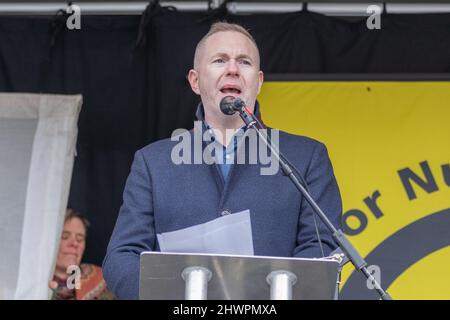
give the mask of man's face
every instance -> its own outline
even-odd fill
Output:
[[[85,249],[85,244],[86,232],[85,228],[83,224],[79,218],[73,218],[65,222],[61,238],[58,256],[56,265],[58,269],[62,270],[66,270],[71,265],[79,265]]]
[[[200,51],[195,70],[190,70],[189,77],[189,81],[193,91],[201,97],[207,116],[218,118],[223,117],[219,107],[221,99],[226,96],[238,97],[243,100],[250,109],[253,110],[257,95],[259,94],[263,79],[263,73],[259,69],[259,57],[257,49],[250,39],[238,32],[230,31],[216,33],[207,38],[203,46]]]

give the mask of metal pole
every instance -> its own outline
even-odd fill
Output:
[[[149,3],[144,1],[116,2],[79,2],[73,1],[72,4],[79,6],[81,10],[81,14],[92,15],[141,15]],[[35,3],[17,3],[11,2],[9,3],[0,3],[0,14],[15,15],[23,14],[42,15],[52,15],[59,10],[66,10],[68,4],[62,3],[53,3],[49,2]],[[206,1],[188,1],[184,2],[170,1],[162,1],[161,6],[173,6],[182,11],[206,11],[208,6]]]
[[[266,278],[267,283],[270,285],[270,300],[292,300],[292,288],[294,284],[298,281],[296,275],[289,271],[283,270],[277,270],[271,272]]]
[[[145,9],[149,2],[145,1],[101,2],[79,2],[73,1],[73,5],[78,5],[81,9],[81,14],[92,15],[140,15]],[[5,15],[52,15],[59,10],[66,10],[67,4],[63,3],[47,2],[23,2],[21,3],[9,2],[0,3],[0,14]],[[303,7],[303,3],[299,2],[265,2],[261,3],[247,2],[239,2],[235,1],[227,4],[230,13],[239,14],[258,13],[267,12],[272,13],[291,12],[300,11]],[[308,11],[316,12],[331,16],[368,16],[367,9],[370,5],[377,5],[383,10],[383,3],[308,3]],[[386,3],[386,9],[387,13],[450,13],[450,3]],[[161,1],[161,6],[172,6],[176,8],[180,11],[188,11],[199,12],[206,11],[208,7],[207,1]]]
[[[381,11],[380,14],[383,10],[383,3],[308,3],[308,11],[315,12],[330,16],[342,16],[340,17],[349,16],[368,16],[367,10],[371,5],[375,5],[379,7]]]
[[[196,267],[189,267],[183,270],[182,277],[185,281],[185,300],[207,300],[207,285],[212,276],[211,271],[203,267]]]
[[[420,14],[433,13],[446,13],[450,12],[450,3],[412,3],[407,5],[401,4],[391,3],[393,4],[387,4],[387,12],[390,13],[395,14],[399,13],[404,14],[417,14],[422,13]]]

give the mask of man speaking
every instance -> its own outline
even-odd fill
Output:
[[[260,117],[259,107],[256,98],[260,91],[263,79],[258,48],[255,41],[248,31],[236,24],[215,23],[198,44],[195,53],[193,69],[189,71],[188,78],[192,90],[202,98],[196,114],[199,121],[193,130],[151,144],[136,152],[124,192],[122,206],[107,251],[103,266],[103,274],[109,288],[119,299],[137,299],[139,295],[139,261],[141,251],[151,251],[231,254],[288,257],[321,257],[330,253],[336,246],[327,228],[314,214],[306,201],[280,169],[263,172],[261,162],[248,160],[256,155],[260,156],[265,148],[257,139],[252,138],[255,128],[247,129],[238,112],[226,115],[220,107],[225,99],[239,99],[244,102],[248,111]],[[325,146],[321,143],[310,138],[292,135],[275,129],[267,129],[268,135],[272,137],[275,144],[297,170],[296,174],[305,182],[312,196],[336,228],[340,228],[341,202],[339,190]],[[186,148],[180,148],[181,142],[188,142]]]

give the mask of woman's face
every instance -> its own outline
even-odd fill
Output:
[[[61,238],[58,256],[56,266],[58,269],[66,271],[69,266],[74,265],[79,266],[85,249],[86,230],[82,222],[79,218],[74,217],[66,221],[64,225],[63,232]]]

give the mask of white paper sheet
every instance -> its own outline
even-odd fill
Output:
[[[175,231],[165,233],[157,234],[159,244],[161,252],[196,253],[225,254],[246,255],[254,255],[250,213],[249,209],[240,212],[224,216],[202,224]]]

